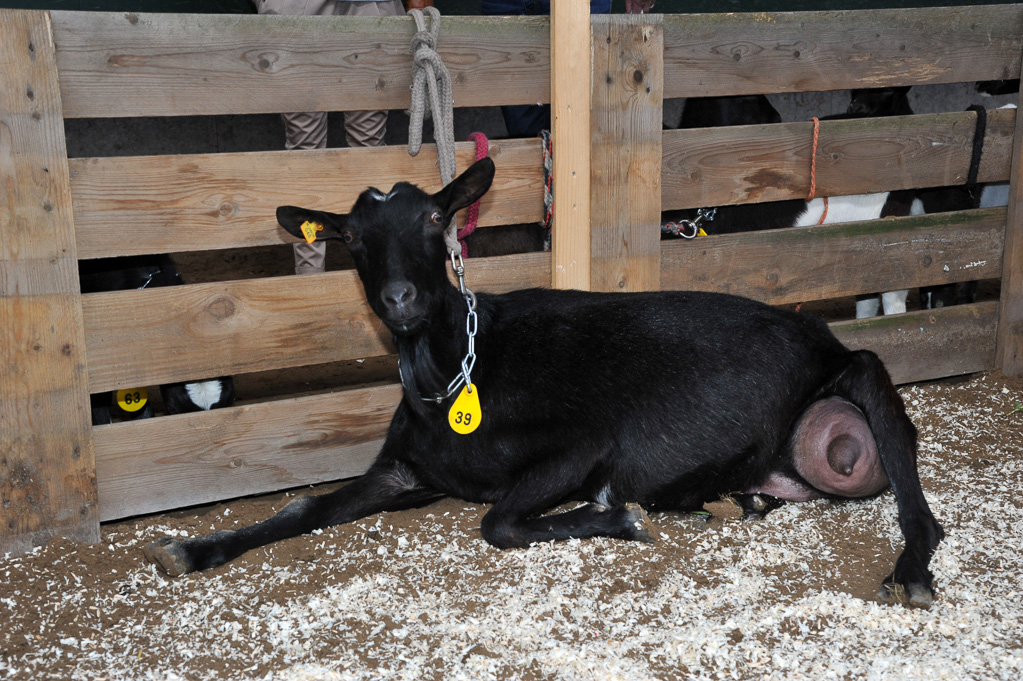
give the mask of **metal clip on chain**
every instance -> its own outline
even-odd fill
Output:
[[[693,239],[698,235],[701,223],[713,221],[716,216],[717,208],[700,208],[697,212],[697,216],[691,220],[682,220],[678,222],[669,222],[661,226],[662,233],[686,239]]]

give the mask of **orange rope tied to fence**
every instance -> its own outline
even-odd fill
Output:
[[[813,125],[813,135],[811,155],[811,180],[809,192],[806,200],[809,202],[814,199],[816,190],[816,160],[819,138],[819,132],[820,122],[818,117],[812,117]],[[822,225],[827,217],[829,205],[828,197],[823,197],[824,209],[821,216],[816,225]],[[795,305],[795,311],[799,312],[803,303],[800,302]]]
[[[819,137],[819,128],[820,122],[818,117],[813,117],[812,120],[814,125],[813,130],[813,140],[811,156],[811,181],[809,193],[807,199],[808,202],[813,200],[815,196],[816,186],[816,160]],[[828,213],[828,197],[823,197],[824,206],[824,210],[817,224],[820,225],[824,223]]]

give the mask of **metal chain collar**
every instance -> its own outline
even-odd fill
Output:
[[[697,215],[693,220],[670,221],[661,226],[662,234],[666,234],[687,239],[693,239],[699,234],[701,223],[713,221],[716,216],[717,208],[701,208],[697,210]]]
[[[453,395],[463,386],[468,386],[468,392],[472,393],[471,373],[476,359],[474,339],[478,329],[478,318],[476,312],[477,301],[474,293],[466,287],[464,279],[464,262],[460,253],[449,251],[452,267],[458,279],[459,289],[466,302],[468,310],[466,321],[466,332],[468,340],[467,353],[461,363],[461,371],[449,384],[445,392],[429,396],[420,396],[421,400],[440,404]],[[404,381],[399,360],[399,375],[404,385]]]

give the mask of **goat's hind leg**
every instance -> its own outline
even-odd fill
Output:
[[[499,548],[516,548],[525,547],[535,542],[540,542],[601,536],[605,537],[648,542],[654,541],[653,524],[644,510],[636,502],[608,507],[598,503],[587,503],[569,511],[538,517],[510,507],[498,502],[484,517],[481,528],[485,541]]]
[[[178,540],[165,538],[152,543],[143,549],[146,558],[170,576],[176,576],[221,565],[252,549],[286,538],[308,533],[314,530],[348,522],[382,511],[398,510],[419,506],[444,496],[419,484],[411,470],[397,462],[382,463],[378,461],[368,472],[351,483],[331,493],[297,498],[272,517],[259,523],[236,530],[224,530],[200,537]]]
[[[894,492],[899,512],[899,521],[905,540],[905,549],[897,561],[893,572],[884,581],[878,595],[879,599],[886,602],[907,600],[914,607],[928,607],[933,600],[932,582],[934,577],[929,569],[929,561],[945,533],[931,512],[923,493],[916,466],[916,430],[905,411],[904,405],[880,359],[870,351],[858,351],[849,353],[849,362],[836,376],[833,385],[833,393],[848,400],[862,411],[874,436],[878,454]]]
[[[528,471],[501,500],[496,503],[482,520],[481,529],[484,539],[498,548],[524,547],[536,542],[600,536],[639,541],[653,541],[653,525],[646,513],[637,503],[631,503],[608,506],[601,503],[588,503],[569,511],[541,516],[544,511],[571,497],[574,490],[565,481],[579,478],[576,464],[567,458]]]

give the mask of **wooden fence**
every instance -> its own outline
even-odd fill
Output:
[[[162,116],[408,108],[412,20],[53,12],[0,10],[0,426],[0,552],[25,550],[57,534],[95,542],[100,521],[356,475],[373,458],[400,393],[399,385],[362,386],[315,396],[296,396],[220,410],[91,427],[88,394],[115,389],[385,355],[392,350],[352,271],[80,295],[77,276],[79,258],[212,250],[292,242],[274,222],[275,206],[288,203],[343,211],[365,186],[406,179],[433,190],[440,185],[432,146],[413,159],[401,148],[67,159],[63,123],[66,118]],[[579,17],[577,3],[561,3],[554,18],[445,18],[439,51],[452,73],[456,107],[554,101],[558,199],[553,251],[470,261],[470,286],[487,292],[553,284],[602,290],[699,289],[738,293],[776,304],[976,279],[1001,279],[1001,300],[832,326],[845,343],[877,350],[900,383],[993,368],[1020,373],[1021,287],[1018,171],[1021,149],[1016,111],[990,111],[980,180],[1011,180],[1010,207],[661,243],[658,228],[660,210],[804,197],[809,185],[811,122],[706,130],[660,130],[664,98],[947,83],[1019,77],[1023,40],[1023,5],[774,14]],[[822,122],[817,174],[818,196],[964,183],[967,176],[975,113]],[[543,210],[540,140],[494,141],[497,178],[481,209],[481,226],[538,221]],[[458,144],[459,169],[471,162],[471,144]]]

